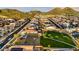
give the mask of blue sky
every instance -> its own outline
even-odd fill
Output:
[[[46,12],[54,8],[52,7],[0,7],[0,9],[16,9],[21,11],[26,12],[33,10],[38,10],[44,12]]]
[[[26,12],[33,10],[38,10],[44,12],[46,12],[56,7],[0,7],[0,9],[7,9],[5,8],[10,9],[16,9],[21,11]],[[74,9],[78,11],[79,11],[79,7],[71,7]],[[62,6],[62,8],[63,8],[63,7]]]

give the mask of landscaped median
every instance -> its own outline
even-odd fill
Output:
[[[71,37],[67,34],[62,32],[54,31],[48,31],[44,33],[40,38],[40,44],[44,46],[44,47],[48,47],[59,48],[76,48],[76,46],[73,41],[72,37]]]

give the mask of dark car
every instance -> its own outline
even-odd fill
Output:
[[[79,37],[79,32],[74,31],[73,33],[72,31],[72,36],[76,38]]]

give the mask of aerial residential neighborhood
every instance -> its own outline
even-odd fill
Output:
[[[70,7],[63,7],[65,8],[57,7],[38,7],[40,8],[34,7],[21,7],[18,9],[19,8],[10,9],[12,8],[5,9],[7,8],[0,8],[0,51],[79,51],[79,10],[77,10],[73,7],[74,8]],[[24,10],[19,10],[22,8],[24,8]],[[29,9],[29,11],[26,10]],[[45,10],[47,9],[48,11]]]

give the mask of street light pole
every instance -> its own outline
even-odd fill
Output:
[[[33,38],[33,51],[35,51],[35,42],[36,38]]]

